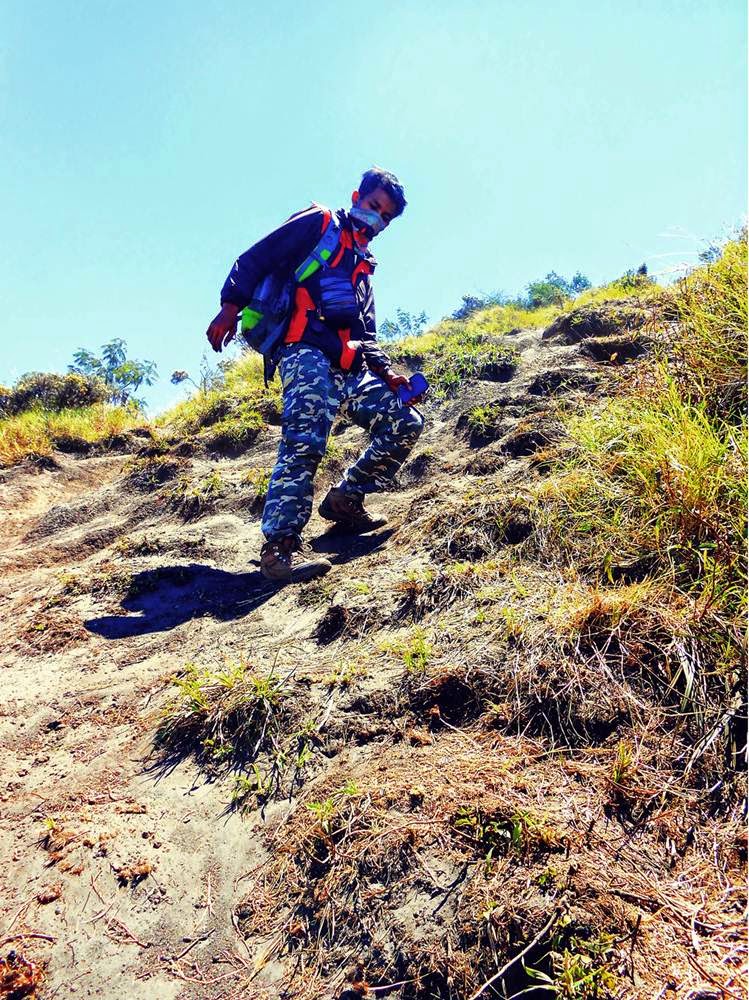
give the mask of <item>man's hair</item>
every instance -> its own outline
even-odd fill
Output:
[[[395,175],[377,166],[373,166],[364,173],[358,188],[360,196],[365,196],[379,187],[383,189],[392,199],[396,206],[396,216],[401,215],[407,203],[404,194],[403,187]]]

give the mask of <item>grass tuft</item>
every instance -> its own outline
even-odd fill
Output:
[[[90,406],[55,410],[35,408],[16,415],[0,418],[0,466],[11,466],[32,455],[50,455],[56,447],[84,450],[92,445],[105,445],[112,442],[125,432],[134,428],[146,426],[146,421],[138,411],[131,408],[114,406],[104,403],[97,403]]]
[[[258,353],[247,351],[237,360],[223,367],[222,374],[212,388],[202,389],[158,418],[157,423],[174,437],[183,437],[207,431],[206,436],[209,446],[219,448],[240,448],[252,442],[267,422],[276,423],[280,421],[281,405],[281,393],[279,379],[274,380],[268,387],[264,386],[262,360]]]

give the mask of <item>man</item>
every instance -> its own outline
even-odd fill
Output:
[[[260,561],[261,574],[273,582],[288,582],[292,577],[292,554],[301,547],[301,533],[311,514],[314,476],[325,451],[332,424],[338,410],[371,434],[370,444],[318,507],[320,515],[352,533],[369,532],[387,524],[386,518],[372,518],[363,505],[365,494],[387,488],[421,432],[424,420],[411,406],[419,397],[404,405],[397,394],[400,386],[410,387],[409,379],[392,371],[388,357],[377,344],[374,300],[370,278],[377,264],[368,247],[372,239],[402,213],[406,204],[403,188],[394,175],[377,167],[365,172],[358,189],[353,192],[351,208],[332,213],[317,204],[294,215],[238,258],[221,291],[221,312],[213,319],[206,334],[214,350],[219,351],[235,336],[239,312],[250,303],[253,291],[266,275],[282,270],[290,275],[314,249],[332,220],[340,232],[339,245],[325,266],[296,284],[291,319],[278,356],[283,392],[282,437],[263,512],[262,529],[265,538]],[[326,572],[332,564],[322,559],[304,565],[307,572]]]

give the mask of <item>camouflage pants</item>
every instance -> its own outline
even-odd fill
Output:
[[[411,408],[404,406],[382,380],[366,370],[358,374],[349,374],[334,368],[319,349],[298,345],[284,347],[279,369],[283,387],[282,437],[276,464],[271,477],[262,520],[262,531],[269,540],[292,534],[299,537],[311,514],[314,476],[325,451],[331,427],[338,410],[371,434],[370,445],[346,472],[340,485],[347,491],[362,494],[387,488],[421,433],[424,424],[421,416]]]

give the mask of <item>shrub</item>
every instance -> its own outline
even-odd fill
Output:
[[[21,377],[12,389],[0,386],[0,417],[15,415],[36,407],[40,407],[46,410],[56,410],[85,407],[106,400],[110,394],[106,385],[101,379],[75,373],[64,375],[53,373],[32,372]]]

